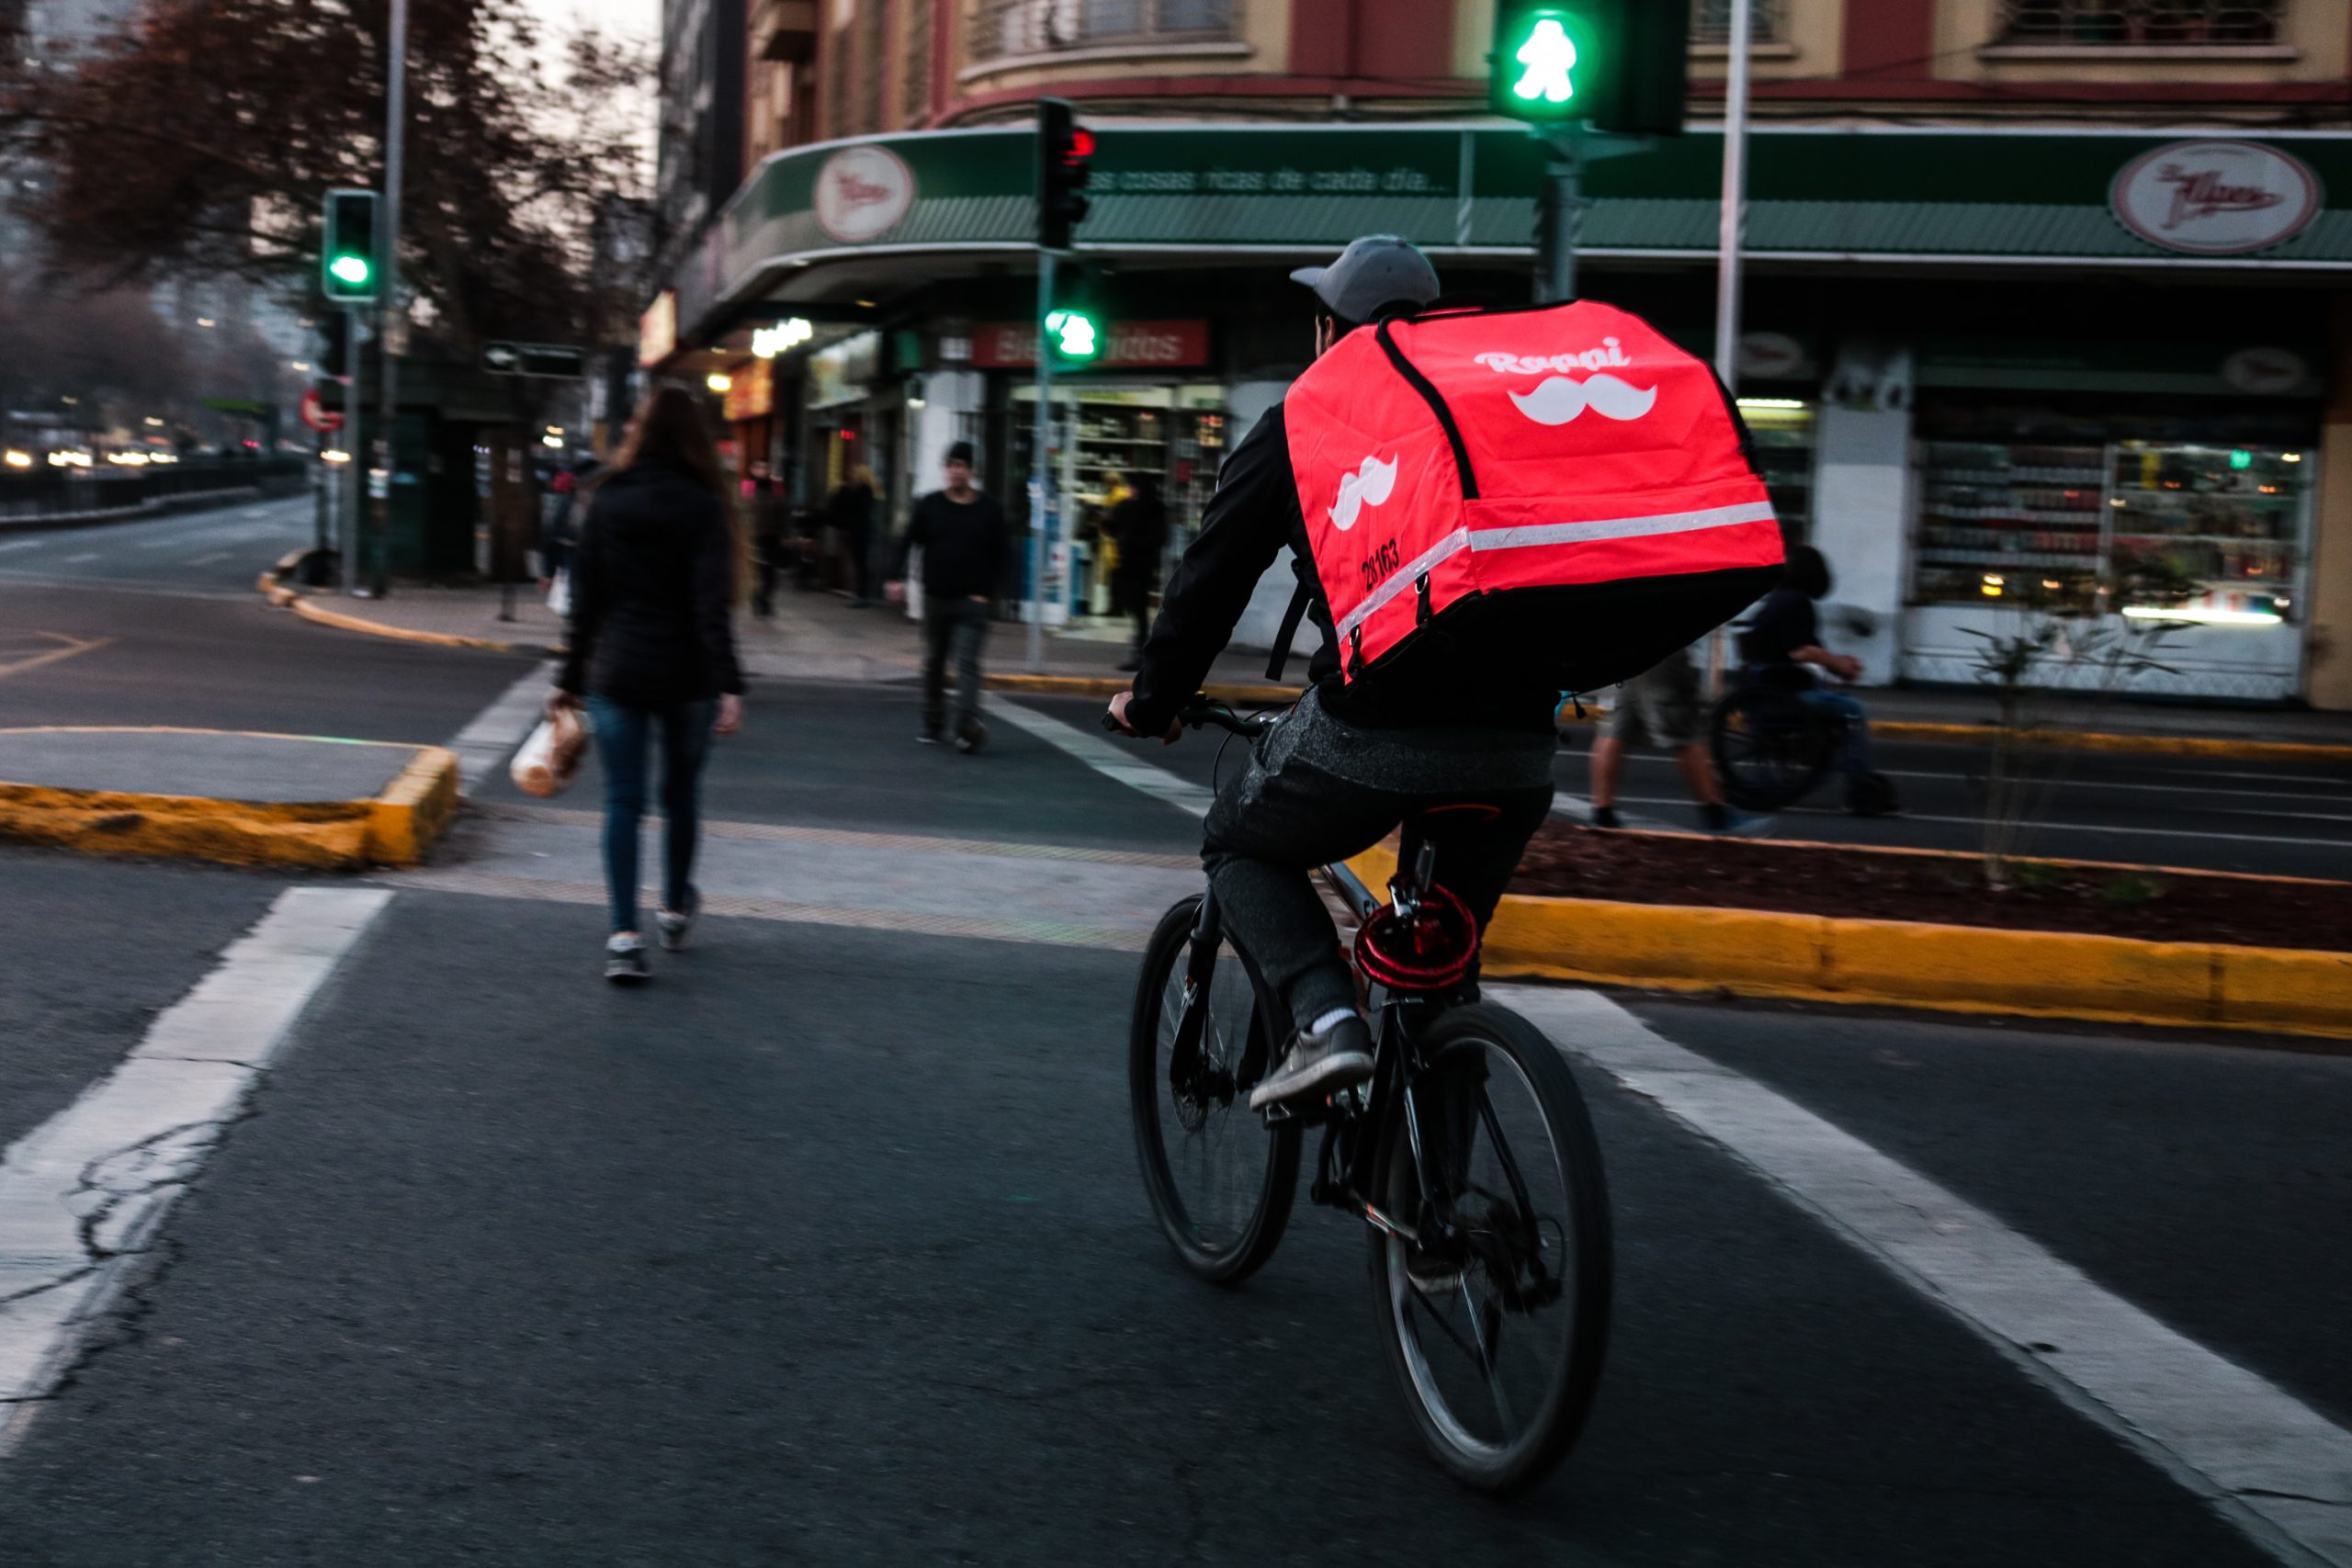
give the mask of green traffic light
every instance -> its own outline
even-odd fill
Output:
[[[345,254],[334,258],[328,268],[330,275],[340,282],[356,288],[367,283],[372,271],[369,261],[362,255]]]
[[[1097,326],[1091,318],[1076,311],[1054,311],[1047,316],[1046,325],[1055,338],[1055,352],[1065,359],[1082,359],[1093,357],[1099,352],[1099,335]]]
[[[1544,16],[1536,20],[1532,29],[1512,56],[1524,69],[1511,89],[1518,98],[1531,102],[1539,99],[1553,105],[1566,104],[1576,93],[1571,73],[1577,61],[1577,50],[1558,18]]]

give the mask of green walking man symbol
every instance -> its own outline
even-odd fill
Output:
[[[1532,100],[1540,97],[1555,105],[1567,102],[1575,93],[1570,73],[1577,59],[1576,46],[1557,19],[1548,17],[1539,20],[1527,39],[1515,53],[1516,60],[1526,69],[1513,89],[1520,98]]]

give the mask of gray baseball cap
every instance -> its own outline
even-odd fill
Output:
[[[1367,235],[1352,241],[1330,265],[1296,268],[1290,275],[1293,280],[1308,287],[1336,316],[1352,323],[1368,323],[1384,307],[1397,306],[1424,307],[1437,299],[1442,291],[1436,272],[1426,256],[1409,242],[1395,235]]]

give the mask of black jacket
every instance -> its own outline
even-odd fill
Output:
[[[1134,494],[1120,502],[1111,512],[1108,528],[1120,551],[1120,573],[1130,578],[1147,581],[1158,575],[1160,556],[1166,547],[1169,527],[1167,509],[1162,500]]]
[[[1378,670],[1351,684],[1342,682],[1334,628],[1313,560],[1291,464],[1282,406],[1278,403],[1262,416],[1225,460],[1201,525],[1166,589],[1134,682],[1128,722],[1141,734],[1159,734],[1201,686],[1264,575],[1286,544],[1293,551],[1293,570],[1314,595],[1308,612],[1322,639],[1307,668],[1326,712],[1346,723],[1367,728],[1479,728],[1552,733],[1560,693],[1524,671],[1500,667],[1474,681],[1426,687]]]
[[[742,692],[730,621],[735,573],[734,548],[723,503],[686,473],[662,465],[639,464],[610,477],[594,491],[571,566],[571,607],[560,689],[600,695],[634,706],[662,706]]]
[[[940,491],[922,497],[916,506],[909,528],[900,542],[893,575],[903,579],[910,549],[919,547],[924,551],[922,582],[926,599],[967,598],[974,595],[993,596],[1001,584],[1009,551],[1008,526],[1001,507],[992,496],[978,491],[971,502],[958,503]]]

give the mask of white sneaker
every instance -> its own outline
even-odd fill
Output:
[[[1249,1104],[1253,1111],[1284,1100],[1322,1094],[1370,1079],[1374,1070],[1368,1029],[1362,1017],[1350,1015],[1321,1033],[1300,1031],[1276,1071],[1253,1089]]]
[[[616,984],[632,985],[648,980],[650,975],[643,937],[634,933],[619,933],[611,937],[606,944],[605,979]]]
[[[684,948],[699,911],[699,897],[697,894],[691,907],[683,912],[665,909],[657,910],[656,922],[662,945],[665,950],[674,952]]]

